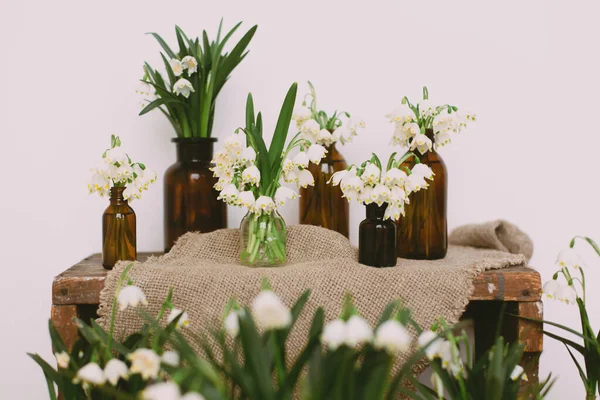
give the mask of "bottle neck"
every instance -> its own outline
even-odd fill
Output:
[[[124,187],[112,187],[110,190],[110,203],[113,205],[117,205],[126,204],[129,202],[128,201],[124,199],[123,193],[126,188]]]
[[[383,220],[388,204],[384,203],[380,206],[379,207],[376,203],[372,203],[367,205],[366,206],[366,215],[367,219],[374,220]]]
[[[216,139],[210,138],[203,139],[197,138],[199,139],[178,139],[174,140],[176,144],[177,154],[177,160],[181,162],[202,162],[209,163],[213,157],[213,150]]]

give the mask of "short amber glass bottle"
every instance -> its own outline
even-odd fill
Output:
[[[313,225],[322,227],[339,232],[346,237],[349,237],[349,209],[348,202],[342,196],[342,192],[339,186],[334,186],[327,183],[330,179],[333,173],[346,169],[347,167],[346,161],[337,149],[335,143],[327,148],[328,151],[319,165],[310,163],[308,168],[315,180],[314,186],[309,186],[300,190],[300,223]]]
[[[388,267],[395,266],[397,262],[396,233],[396,223],[389,219],[384,220],[385,211],[387,207],[387,202],[379,206],[374,203],[366,205],[366,219],[361,222],[359,226],[359,263],[375,267]]]
[[[426,164],[433,170],[434,176],[429,188],[417,192],[410,195],[410,203],[405,206],[406,215],[398,220],[398,256],[403,258],[416,259],[426,259],[431,260],[445,258],[448,245],[447,230],[447,170],[444,162],[439,153],[433,149],[422,155],[417,152],[421,162]],[[425,134],[434,142],[433,131],[429,128]],[[410,158],[404,165],[410,168],[414,165],[414,161]]]
[[[226,227],[227,219],[227,209],[225,203],[217,199],[219,193],[213,188],[217,180],[209,169],[213,154],[213,146],[217,138],[176,138],[172,140],[176,144],[177,152],[177,162],[166,170],[164,180],[164,217],[165,239],[165,252],[168,252],[179,237],[188,232],[196,231],[205,233]]]
[[[116,262],[122,260],[136,260],[137,256],[136,249],[136,216],[134,210],[129,206],[128,201],[124,199],[123,194],[125,187],[112,187],[110,190],[110,204],[103,214],[102,223],[103,236],[102,245],[102,263],[105,269],[112,269]]]

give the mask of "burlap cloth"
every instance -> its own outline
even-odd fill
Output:
[[[358,311],[374,325],[386,305],[394,299],[400,299],[412,310],[414,319],[424,328],[442,316],[450,323],[456,323],[465,309],[473,289],[473,278],[482,271],[526,264],[525,255],[505,252],[523,251],[531,256],[532,240],[506,221],[458,228],[450,237],[450,242],[462,245],[450,245],[446,259],[433,261],[420,261],[399,259],[396,267],[378,269],[357,263],[357,251],[346,238],[335,232],[308,225],[292,226],[288,228],[287,253],[288,261],[285,266],[274,268],[253,268],[239,265],[239,230],[227,229],[205,234],[189,233],[183,236],[168,254],[135,264],[129,274],[134,283],[144,291],[149,303],[145,308],[150,315],[156,315],[170,288],[174,288],[173,303],[176,307],[187,310],[191,323],[182,333],[190,338],[189,331],[204,335],[222,321],[224,308],[233,295],[243,305],[249,305],[259,291],[262,278],[267,276],[276,292],[289,307],[307,289],[313,290],[303,312],[289,338],[288,352],[293,360],[306,342],[311,318],[318,306],[323,306],[327,320],[335,319],[339,314],[345,293],[351,293]],[[108,329],[112,301],[121,272],[130,262],[120,262],[109,272],[100,297],[99,324]],[[121,339],[140,328],[144,321],[134,309],[117,313],[115,329],[116,337]],[[486,246],[493,249],[468,247],[469,243],[477,247]],[[398,361],[407,360],[409,353]]]

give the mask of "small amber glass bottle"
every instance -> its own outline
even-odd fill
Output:
[[[328,151],[319,165],[310,163],[308,168],[315,180],[314,186],[309,186],[300,190],[300,223],[313,225],[322,227],[339,232],[346,237],[349,237],[349,206],[339,186],[334,186],[327,183],[335,172],[343,170],[347,168],[346,161],[337,149],[335,143],[327,148]]]
[[[396,242],[396,224],[391,220],[384,220],[385,211],[387,207],[387,202],[380,206],[374,203],[366,205],[366,214],[367,218],[360,223],[359,228],[359,263],[375,267],[388,267],[395,266],[397,262]]]
[[[421,162],[429,166],[434,174],[433,181],[427,189],[419,191],[410,195],[410,203],[405,206],[406,215],[398,220],[398,256],[402,258],[415,259],[426,259],[431,260],[445,258],[448,246],[447,229],[447,170],[444,162],[439,153],[432,149],[423,155],[417,154]],[[412,158],[402,165],[411,168],[415,165]],[[434,142],[433,131],[428,129],[425,134]]]
[[[104,212],[102,220],[103,239],[102,254],[102,263],[105,269],[112,269],[116,262],[122,260],[136,260],[137,256],[136,249],[136,216],[134,210],[129,206],[128,201],[124,199],[123,194],[125,187],[112,187],[110,190],[110,204]]]

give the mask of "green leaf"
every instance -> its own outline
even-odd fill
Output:
[[[177,58],[176,54],[172,51],[165,41],[156,33],[151,32],[146,34],[151,34],[158,42],[160,45],[165,51],[170,58]]]
[[[287,136],[296,98],[297,88],[297,83],[293,83],[287,93],[280,112],[271,144],[269,150],[270,167],[272,172],[275,168],[275,172],[279,167],[280,161]]]
[[[140,116],[144,115],[158,107],[165,104],[168,104],[177,103],[186,105],[182,102],[181,101],[169,98],[160,98],[155,100],[154,100],[141,110],[139,114]]]
[[[581,379],[584,384],[584,386],[588,387],[588,380],[581,366],[570,349],[566,344],[564,344],[568,352],[576,366],[578,370]]]
[[[571,249],[573,247],[577,238],[585,240],[596,252],[600,257],[600,247],[595,242],[595,241],[588,237],[582,236],[576,236],[571,240],[570,245]]]
[[[164,63],[164,66],[167,72],[167,75],[169,79],[170,85],[172,87],[173,87],[177,80],[177,78],[174,73],[169,62],[164,55],[164,54],[161,53],[161,57]]]
[[[182,58],[188,55],[187,47],[182,34],[183,33],[181,29],[176,25],[175,27],[176,31],[176,35],[178,43],[179,49],[179,57]]]
[[[226,58],[225,56],[219,70],[219,74],[217,77],[216,90],[218,93],[229,75],[235,68],[245,57],[247,53],[243,53],[252,39],[257,29],[257,25],[255,25],[246,33],[234,47],[231,52]]]
[[[60,352],[67,352],[67,349],[61,337],[53,323],[52,320],[49,320],[49,329],[51,340],[53,350],[55,353]]]
[[[585,351],[586,351],[584,347],[568,339],[561,337],[560,336],[548,331],[543,330],[543,334],[547,336],[563,343],[563,344],[571,346],[573,348],[583,355],[585,355]]]
[[[250,130],[255,123],[255,117],[253,100],[252,95],[250,92],[247,97],[246,108],[246,129]]]
[[[395,313],[399,306],[399,302],[400,301],[397,300],[390,302],[386,307],[380,317],[378,322],[376,326],[377,327],[388,320],[392,318],[393,314]]]
[[[45,376],[48,388],[49,394],[51,400],[56,400],[57,398],[56,393],[54,387],[54,383],[60,383],[61,379],[60,373],[52,367],[43,359],[37,354],[27,353],[42,369]]]

